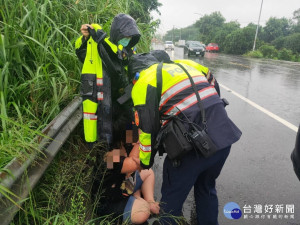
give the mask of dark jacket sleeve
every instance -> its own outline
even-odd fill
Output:
[[[291,155],[291,159],[293,163],[294,170],[300,182],[300,126],[299,124],[298,132],[297,134],[295,147]]]
[[[82,45],[77,49],[76,50],[76,54],[79,60],[80,60],[83,64],[86,56],[87,47],[87,43],[88,39],[85,40],[83,36],[82,39]]]

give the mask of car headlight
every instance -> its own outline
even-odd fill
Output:
[[[192,51],[195,50],[191,48],[188,50]]]

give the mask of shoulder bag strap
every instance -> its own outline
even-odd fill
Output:
[[[189,73],[185,68],[185,67],[178,63],[174,63],[177,65],[186,73],[189,78],[190,81],[193,89],[196,95],[198,105],[201,111],[202,123],[206,129],[206,120],[205,111],[202,103],[201,100],[200,96],[197,90],[194,82],[193,79]]]
[[[161,61],[157,67],[156,74],[157,82],[157,86],[156,91],[157,89],[157,95],[158,105],[159,105],[161,97],[162,85],[162,70],[163,64]]]

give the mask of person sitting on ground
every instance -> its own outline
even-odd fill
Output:
[[[127,158],[127,153],[124,147],[120,149],[115,149],[107,153],[105,157],[106,167],[106,171],[101,184],[103,193],[100,193],[101,197],[97,207],[97,212],[98,216],[108,215],[112,215],[116,223],[125,223],[130,222],[136,224],[143,224],[149,218],[150,214],[158,214],[160,209],[159,203],[154,201],[154,187],[155,179],[153,169],[138,171],[137,163],[139,151],[138,144],[135,145]]]

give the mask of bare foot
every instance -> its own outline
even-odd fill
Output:
[[[149,200],[148,204],[149,202],[150,210],[151,214],[159,214],[160,208],[159,203],[157,202],[152,201],[150,202]]]

